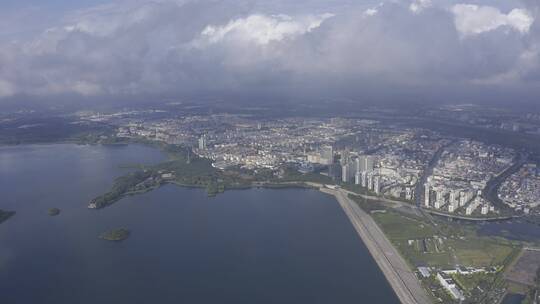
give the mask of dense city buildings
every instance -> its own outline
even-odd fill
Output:
[[[148,119],[148,113],[124,112],[125,113],[81,115],[83,119],[113,122],[118,126],[117,137],[143,138],[190,146],[196,155],[212,160],[213,166],[220,169],[241,168],[249,170],[266,169],[277,172],[284,167],[292,167],[302,174],[314,173],[331,177],[335,182],[358,186],[375,195],[412,202],[416,201],[419,206],[438,213],[460,216],[482,217],[499,216],[500,212],[492,200],[486,197],[484,193],[489,182],[513,165],[518,154],[513,149],[464,138],[443,136],[439,133],[422,128],[404,128],[386,124],[376,120],[336,118],[316,118],[296,117],[260,120],[245,115],[231,114],[188,115],[171,118],[167,117]],[[498,191],[499,198],[509,206],[520,211],[526,211],[537,206],[540,196],[540,179],[534,162],[524,166],[505,181]]]
[[[482,192],[490,180],[511,166],[516,155],[514,151],[510,149],[469,140],[459,140],[444,148],[431,176],[427,177],[427,182],[425,183],[424,206],[451,213],[457,213],[469,216],[475,214],[484,216],[488,214],[497,212],[492,204],[482,196]]]
[[[498,138],[485,140],[480,136],[469,136],[438,131],[436,128],[395,123],[390,119],[370,114],[361,118],[351,117],[296,116],[292,117],[222,113],[205,110],[169,112],[162,110],[127,111],[106,114],[83,112],[77,113],[76,124],[106,126],[106,131],[82,138],[81,143],[140,143],[160,147],[173,160],[126,181],[132,182],[128,190],[142,193],[169,183],[202,187],[212,196],[231,189],[251,187],[306,187],[331,190],[341,194],[355,208],[362,208],[384,232],[407,262],[418,268],[417,278],[425,285],[426,291],[444,299],[443,303],[475,303],[484,294],[463,284],[462,278],[483,277],[482,289],[510,262],[506,258],[516,250],[511,243],[503,244],[467,232],[464,222],[498,222],[526,216],[529,221],[539,214],[540,182],[534,149],[496,142]],[[100,208],[121,198],[111,191],[88,202],[89,208]],[[501,299],[504,288],[499,285],[487,293],[491,299]],[[519,144],[534,144],[521,138]],[[458,221],[446,221],[451,217]]]
[[[504,203],[513,208],[518,210],[522,210],[528,213],[530,208],[534,208],[540,205],[540,171],[536,164],[532,163],[524,164],[519,171],[513,174],[504,181],[499,189],[498,196]]]

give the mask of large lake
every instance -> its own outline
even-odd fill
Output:
[[[334,198],[312,190],[291,189],[283,190],[255,189],[239,191],[229,191],[210,199],[203,190],[166,186],[156,191],[122,200],[111,207],[96,211],[85,208],[89,200],[109,189],[114,178],[129,172],[122,165],[137,163],[157,163],[165,158],[158,150],[140,146],[32,145],[0,148],[0,209],[17,211],[16,215],[0,225],[0,303],[248,303],[400,303]],[[131,237],[120,243],[107,242],[97,238],[102,231],[124,226],[132,231]],[[50,217],[46,212],[53,206],[62,210],[60,216]]]

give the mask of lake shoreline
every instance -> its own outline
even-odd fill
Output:
[[[0,174],[6,182],[1,185],[5,192],[4,209],[20,211],[21,217],[7,223],[0,230],[0,242],[6,253],[17,252],[16,260],[7,255],[0,255],[3,265],[0,281],[7,291],[4,296],[5,302],[46,303],[141,302],[157,301],[161,303],[189,302],[214,303],[222,301],[240,303],[247,297],[257,303],[311,303],[318,302],[354,303],[360,298],[368,302],[400,303],[394,293],[332,198],[315,191],[294,189],[299,185],[271,185],[253,184],[249,191],[228,191],[213,198],[207,196],[204,189],[170,186],[141,195],[130,196],[102,212],[89,212],[85,203],[95,195],[107,191],[114,179],[129,172],[119,166],[126,163],[159,163],[164,159],[157,151],[139,145],[117,148],[91,146],[80,148],[72,144],[44,147],[23,147],[19,149],[5,149],[3,157],[13,160]],[[106,241],[98,237],[102,232],[123,226],[134,233],[124,242]],[[62,210],[60,217],[50,218],[46,211],[53,207]],[[45,179],[38,172],[54,172]],[[32,191],[27,191],[27,184],[33,184]],[[290,189],[269,191],[277,187]],[[33,282],[37,279],[41,282],[37,287]],[[269,291],[262,294],[257,291],[262,289]],[[104,294],[98,290],[110,290]]]
[[[410,267],[371,217],[357,206],[355,202],[351,201],[343,190],[339,189],[330,189],[322,186],[319,191],[333,196],[349,219],[364,244],[368,249],[369,252],[402,304],[430,304],[431,301]]]

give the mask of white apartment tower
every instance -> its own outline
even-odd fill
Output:
[[[373,179],[373,191],[377,194],[381,193],[380,192],[380,178],[379,176],[375,176]]]
[[[362,187],[367,187],[367,175],[368,175],[366,171],[362,171],[361,174],[361,183]]]
[[[424,186],[425,187],[424,202],[425,207],[430,207],[430,186],[427,182]]]
[[[204,134],[199,138],[198,143],[198,145],[200,150],[206,150],[207,146],[207,141],[206,134]]]

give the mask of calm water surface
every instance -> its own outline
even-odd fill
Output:
[[[515,240],[533,242],[540,242],[540,226],[537,224],[528,222],[523,219],[517,219],[519,220],[514,220],[495,222],[488,222],[480,225],[479,229],[479,233],[484,235],[503,236],[510,239]]]
[[[0,208],[17,211],[16,215],[0,225],[0,285],[1,303],[335,303],[399,303],[385,279],[334,199],[316,191],[294,189],[280,190],[258,189],[227,192],[214,198],[208,198],[204,191],[170,186],[143,195],[126,198],[106,209],[95,211],[86,209],[87,201],[110,188],[113,179],[128,172],[118,166],[139,162],[151,164],[163,160],[164,156],[156,150],[134,145],[117,147],[63,145],[0,147]],[[131,237],[120,243],[107,242],[96,238],[102,231],[117,227],[126,227],[132,231]],[[47,209],[57,207],[63,211],[56,217],[47,216]]]
[[[502,304],[521,304],[525,297],[524,295],[516,294],[507,294],[503,300]]]

